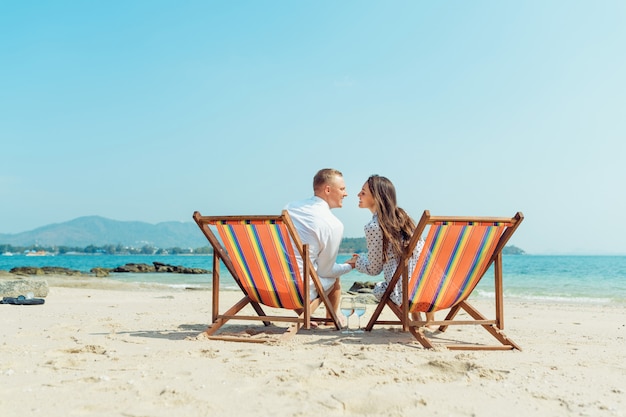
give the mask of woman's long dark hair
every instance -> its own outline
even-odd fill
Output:
[[[416,225],[412,218],[401,208],[397,206],[396,194],[395,187],[388,178],[377,175],[371,175],[367,181],[369,189],[374,199],[379,224],[383,234],[383,261],[388,261],[387,256],[388,248],[391,247],[392,252],[398,260],[403,253],[406,245],[411,237]]]

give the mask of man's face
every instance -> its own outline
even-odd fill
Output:
[[[336,208],[342,208],[343,200],[347,195],[345,183],[343,177],[339,176],[335,176],[333,180],[325,186],[324,192],[326,197],[326,201],[331,209]]]

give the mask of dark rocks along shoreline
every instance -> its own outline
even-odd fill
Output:
[[[68,268],[51,266],[41,267],[14,267],[8,272],[18,275],[58,275],[75,276],[94,275],[97,277],[105,277],[112,273],[167,273],[190,274],[207,274],[212,271],[199,268],[192,268],[181,266],[166,264],[158,262],[152,262],[152,265],[143,263],[128,263],[124,265],[113,268],[106,268],[98,267],[90,269],[90,274],[86,274],[81,271]]]

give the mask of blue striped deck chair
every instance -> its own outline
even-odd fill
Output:
[[[254,342],[264,342],[268,340],[251,338],[247,335],[215,334],[228,320],[262,321],[266,326],[273,322],[289,322],[289,328],[283,332],[283,337],[292,336],[301,328],[310,329],[312,322],[332,322],[338,331],[340,327],[339,320],[321,284],[309,257],[308,245],[302,244],[287,211],[282,211],[281,215],[265,216],[260,215],[238,216],[203,216],[198,212],[194,213],[193,218],[213,248],[212,289],[212,323],[206,331],[206,335],[212,339]],[[219,299],[220,291],[220,263],[225,266],[243,293],[244,297],[223,313],[220,313]],[[323,304],[330,318],[313,317],[313,313]],[[240,313],[249,304],[257,315],[247,315]],[[269,307],[280,312],[273,315],[267,315],[262,307]],[[318,297],[311,301],[310,294],[311,284],[315,287]],[[298,257],[302,260],[302,270],[299,266]]]
[[[482,350],[522,349],[503,333],[504,325],[502,266],[502,250],[524,218],[520,211],[513,218],[487,217],[468,217],[432,216],[425,210],[409,243],[403,256],[386,291],[366,327],[370,332],[374,325],[383,324],[401,325],[404,331],[408,331],[426,348],[434,348],[434,337],[440,339],[438,344],[449,349]],[[493,264],[494,275],[495,318],[489,319],[468,302],[468,298]],[[501,343],[496,345],[481,343],[461,343],[457,341],[443,340],[442,333],[451,325],[480,325]],[[409,257],[420,239],[424,239],[424,245],[413,270],[409,272]],[[411,319],[422,315],[410,313],[430,313],[450,309],[443,320]],[[402,303],[398,306],[390,299],[390,295],[397,282],[402,282]],[[397,320],[380,320],[380,313],[387,306],[394,312]],[[438,326],[439,333],[426,336],[426,329],[431,326]],[[466,313],[462,319],[456,317],[461,312]]]

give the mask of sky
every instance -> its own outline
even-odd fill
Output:
[[[626,2],[621,0],[437,1],[214,1],[210,0],[42,1],[0,1],[0,233],[14,234],[92,214],[120,221],[190,221],[194,210],[207,215],[279,213],[287,202],[312,196],[312,176],[321,168],[338,168],[344,175],[349,196],[335,213],[345,225],[344,237],[360,237],[372,213],[358,207],[357,193],[370,174],[386,175],[396,186],[398,204],[418,219],[426,208],[434,215],[512,216],[520,210],[526,217],[510,243],[532,254],[626,254],[626,73]]]

